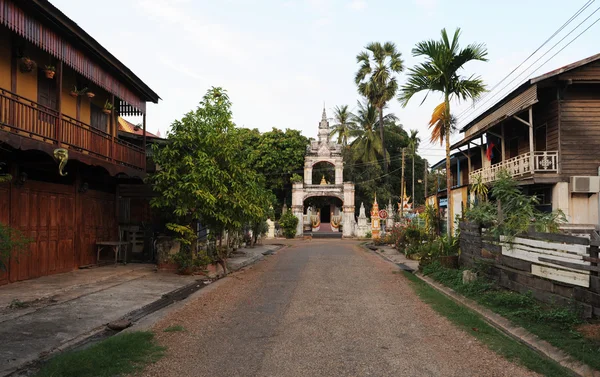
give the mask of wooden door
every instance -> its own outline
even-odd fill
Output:
[[[115,194],[90,190],[79,195],[79,200],[78,211],[80,218],[80,226],[79,261],[79,265],[83,266],[96,263],[96,242],[101,241],[114,241],[118,240],[118,228],[116,216],[116,211]]]
[[[10,183],[4,183],[0,185],[0,223],[4,225],[9,225],[10,203]],[[4,271],[0,270],[0,285],[8,283],[8,274]]]
[[[13,189],[11,201],[11,225],[32,240],[27,252],[14,254],[11,260],[9,278],[11,282],[64,272],[72,270],[74,263],[74,238],[75,222],[74,216],[75,206],[73,186],[27,181],[23,187]]]

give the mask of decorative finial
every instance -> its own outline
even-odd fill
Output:
[[[322,121],[327,121],[326,111],[325,107],[325,103],[324,103],[322,115]]]

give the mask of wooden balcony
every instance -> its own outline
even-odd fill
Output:
[[[145,151],[140,147],[116,138],[109,134],[94,128],[87,124],[31,101],[0,88],[0,129],[25,137],[74,151],[114,164],[127,166],[139,170],[145,170]]]
[[[476,170],[469,174],[469,182],[474,182],[477,176],[481,176],[483,183],[494,182],[499,171],[506,170],[513,178],[518,178],[540,173],[558,173],[558,151],[537,151],[533,153],[533,158],[529,152],[506,160],[488,167]]]

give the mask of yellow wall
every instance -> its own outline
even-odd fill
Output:
[[[0,88],[2,88],[10,91],[11,87],[11,49],[10,36],[8,30],[0,27],[0,41],[3,41],[0,44]]]

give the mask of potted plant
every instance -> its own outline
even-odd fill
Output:
[[[102,111],[106,114],[108,115],[112,113],[113,108],[113,104],[106,100]]]
[[[74,86],[72,90],[70,91],[70,95],[73,97],[77,97],[86,93],[87,89],[87,87],[82,89],[78,89],[77,86]]]
[[[53,79],[56,72],[56,70],[55,66],[51,65],[46,65],[44,69],[45,74],[47,79]]]
[[[20,62],[19,66],[22,73],[26,73],[30,72],[34,69],[36,68],[36,64],[33,60],[26,56],[24,56],[20,58]]]

